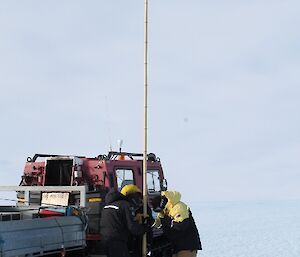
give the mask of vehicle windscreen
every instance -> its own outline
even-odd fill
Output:
[[[160,192],[161,190],[160,184],[159,171],[157,170],[148,170],[147,173],[147,185],[149,193],[151,193]]]

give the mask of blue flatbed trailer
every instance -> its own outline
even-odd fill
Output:
[[[0,257],[27,256],[46,256],[52,254],[59,253],[63,251],[68,252],[82,250],[86,247],[85,234],[85,227],[80,217],[74,216],[61,216],[63,217],[40,218],[22,220],[0,221]]]

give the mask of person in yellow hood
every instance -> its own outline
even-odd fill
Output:
[[[172,245],[173,251],[173,257],[197,257],[197,250],[202,250],[202,246],[197,228],[191,212],[187,205],[181,201],[181,193],[174,191],[163,191],[160,196],[156,197],[152,200],[152,207],[155,212],[159,212],[155,221],[154,226],[158,228],[162,228],[164,233],[170,241]]]

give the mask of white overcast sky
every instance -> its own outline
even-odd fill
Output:
[[[300,197],[300,114],[300,29],[300,2],[296,0],[211,1],[205,0],[180,1],[176,0],[149,0],[149,152],[155,152],[161,159],[170,188],[181,191],[185,201],[290,199]],[[37,153],[70,154],[92,156],[108,152],[110,142],[116,150],[116,139],[123,138],[125,151],[143,152],[143,0],[79,1],[75,0],[7,1],[2,0],[0,4],[0,113],[1,120],[0,147],[1,185],[15,185],[19,183],[26,157]]]

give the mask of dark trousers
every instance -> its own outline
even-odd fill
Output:
[[[107,254],[108,257],[129,257],[128,249],[127,244],[127,243],[120,241],[113,241],[109,240],[104,243],[105,245],[106,250]]]
[[[141,257],[142,255],[142,242],[143,238],[141,237],[133,237],[129,239],[128,245],[130,256],[131,257]]]

